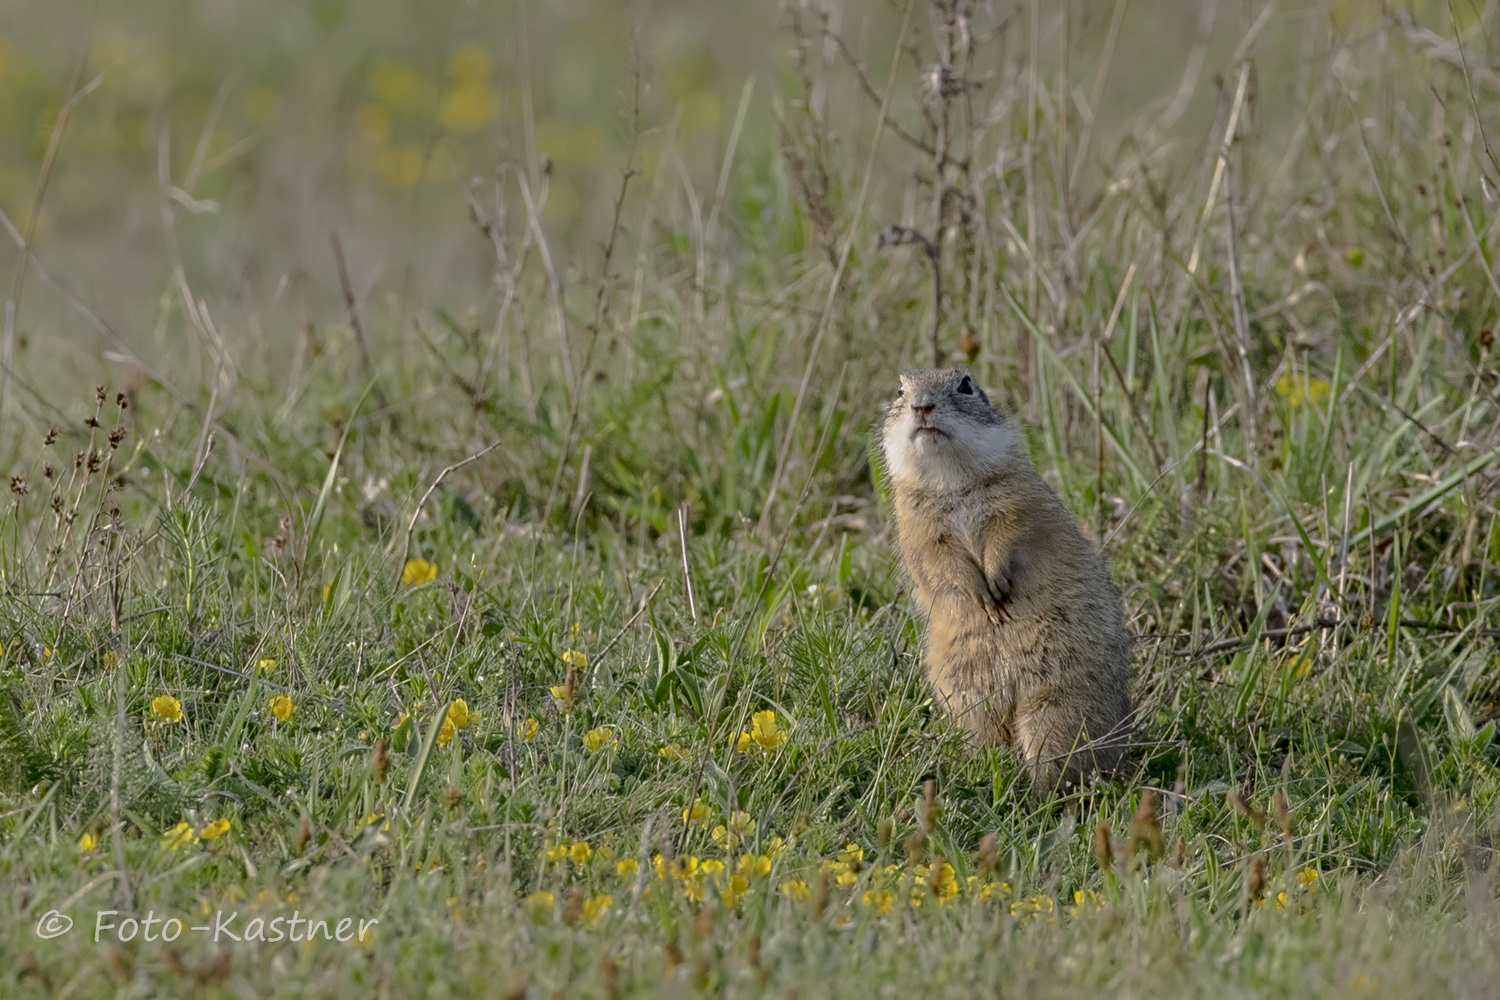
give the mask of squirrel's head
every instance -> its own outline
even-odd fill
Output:
[[[882,442],[888,472],[893,481],[931,489],[961,489],[1011,457],[1018,441],[1006,418],[997,411],[966,369],[952,368],[911,370],[901,374],[896,398],[888,404],[882,428]]]

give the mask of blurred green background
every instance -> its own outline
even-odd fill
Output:
[[[13,230],[0,244],[0,283],[13,287],[20,239],[30,232],[42,279],[27,278],[17,317],[16,369],[43,383],[73,373],[96,376],[111,343],[63,299],[71,294],[160,370],[171,371],[181,343],[163,302],[179,254],[188,286],[241,348],[240,363],[278,351],[324,310],[341,306],[329,238],[339,234],[361,302],[436,305],[457,316],[476,315],[494,295],[493,259],[467,213],[470,194],[487,204],[486,187],[510,185],[506,205],[519,212],[514,172],[548,182],[541,220],[562,276],[593,268],[632,135],[642,179],[631,196],[665,188],[663,231],[686,229],[692,211],[717,213],[722,251],[752,234],[781,161],[776,122],[795,74],[788,24],[818,16],[800,5],[566,0],[547,4],[316,0],[312,2],[10,1],[0,7],[0,204]],[[1043,70],[1100,103],[1093,150],[1100,155],[1144,124],[1179,137],[1185,163],[1200,162],[1223,68],[1264,7],[1243,0],[1136,0],[1124,5],[1107,81],[1097,74],[1117,6],[1106,2],[1077,4],[1064,20],[1042,5],[1036,44]],[[1383,18],[1378,4],[1351,2],[1278,5],[1258,41],[1256,128],[1272,145],[1317,38],[1374,29]],[[844,6],[830,17],[876,86],[883,84],[903,7],[885,3]],[[874,126],[874,106],[845,71],[842,88],[812,95],[852,157],[862,156]],[[887,138],[872,203],[897,204],[910,174],[904,148]],[[70,95],[91,84],[67,125],[34,220],[37,184],[59,110]],[[1011,46],[1030,46],[1030,4],[1000,5],[993,22]],[[894,119],[915,122],[918,66],[908,59],[894,92]],[[741,106],[745,114],[728,171],[724,160]],[[712,205],[723,172],[725,203]],[[1433,2],[1415,13],[1447,16]],[[638,69],[641,107],[632,116]]]

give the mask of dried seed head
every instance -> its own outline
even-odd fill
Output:
[[[444,805],[450,811],[456,809],[462,802],[464,797],[462,791],[454,786],[450,786],[446,791],[444,797]]]
[[[312,835],[310,820],[307,815],[303,814],[293,841],[294,854],[302,854]]]
[[[53,478],[54,474],[54,468],[49,464],[44,466],[43,473],[44,478],[49,480]]]
[[[618,981],[618,964],[608,957],[600,959],[598,969],[601,991],[608,1000],[612,1000],[620,996]]]
[[[1131,822],[1128,852],[1131,858],[1143,850],[1150,860],[1161,856],[1163,843],[1154,800],[1156,795],[1152,789],[1146,789],[1142,793],[1138,808]]]
[[[894,824],[892,819],[888,817],[879,822],[877,826],[877,841],[881,846],[885,846],[889,844],[892,838],[894,830]]]
[[[1108,871],[1113,867],[1114,856],[1111,832],[1108,822],[1102,821],[1096,827],[1095,836],[1094,853],[1097,864],[1101,871]]]
[[[561,917],[565,925],[570,927],[576,924],[582,913],[584,900],[584,887],[575,884],[569,891],[567,902],[562,912]]]
[[[942,871],[946,863],[941,855],[936,855],[933,859],[927,878],[929,888],[934,896],[940,896],[943,884]]]
[[[1185,862],[1186,858],[1186,844],[1184,836],[1179,835],[1174,842],[1169,861],[1175,867],[1181,868]]]
[[[1283,832],[1284,836],[1289,838],[1293,836],[1294,830],[1294,819],[1289,809],[1286,798],[1280,791],[1273,796],[1272,805],[1272,812]]]
[[[91,416],[85,419],[84,425],[93,429],[97,429],[102,426],[96,417]]]
[[[1240,791],[1236,789],[1228,793],[1227,798],[1235,810],[1240,816],[1249,820],[1258,830],[1264,827],[1266,820],[1265,813],[1251,805]]]
[[[126,428],[122,425],[118,425],[112,429],[108,437],[108,445],[111,450],[116,450],[126,434]]]
[[[985,835],[981,840],[977,854],[977,858],[981,872],[985,874],[993,873],[999,866],[997,839],[997,835],[993,832]]]
[[[101,407],[102,407],[107,398],[107,391],[103,385],[96,387],[96,404]]]
[[[1258,852],[1251,856],[1248,866],[1245,884],[1248,900],[1253,903],[1261,898],[1264,893],[1266,882],[1266,865],[1263,856]]]
[[[389,766],[388,743],[384,737],[379,737],[375,742],[372,754],[372,761],[375,779],[378,784],[384,784]]]
[[[24,476],[18,476],[11,477],[10,486],[11,491],[18,500],[30,491]]]
[[[125,410],[128,406],[128,400],[124,392],[118,392],[115,399],[116,405],[119,410]]]
[[[58,434],[57,430],[50,427],[44,439],[44,446],[49,446],[56,442]]]

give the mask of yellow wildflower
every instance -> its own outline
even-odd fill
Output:
[[[852,866],[855,862],[863,862],[864,854],[863,850],[858,844],[850,842],[839,854],[838,859],[846,865]]]
[[[658,853],[652,856],[651,863],[652,867],[656,875],[659,880],[665,880],[667,876],[666,864],[661,854]]]
[[[161,695],[153,699],[150,706],[153,713],[158,719],[168,722],[177,722],[182,719],[182,715],[180,703],[177,699],[169,695]]]
[[[592,855],[593,851],[588,841],[575,841],[568,850],[568,855],[574,864],[581,865],[587,862]]]
[[[690,751],[682,745],[677,743],[671,743],[661,747],[658,751],[658,756],[666,758],[670,760],[681,761],[689,760],[691,757]]]
[[[1318,881],[1320,874],[1316,868],[1308,868],[1301,871],[1297,874],[1297,880],[1300,885],[1307,886],[1313,885]]]
[[[726,867],[722,860],[715,859],[709,859],[702,862],[701,869],[706,875],[716,875],[722,873]]]
[[[1073,895],[1073,904],[1065,909],[1070,916],[1076,916],[1083,912],[1098,912],[1103,909],[1103,900],[1096,891],[1089,890],[1076,890]]]
[[[1278,891],[1272,899],[1273,908],[1278,912],[1284,910],[1288,903],[1289,897],[1285,891]]]
[[[708,813],[708,809],[705,803],[700,798],[694,800],[691,806],[682,810],[682,818],[684,823],[693,823],[700,822],[706,818]]]
[[[450,703],[447,713],[447,718],[456,728],[464,728],[477,721],[478,713],[471,713],[464,699],[455,699]]]
[[[559,655],[563,662],[572,669],[581,670],[585,668],[587,663],[587,656],[584,652],[573,649],[566,649]]]
[[[746,853],[741,855],[736,866],[736,871],[745,877],[769,875],[772,865],[772,858],[767,855],[756,855],[752,853]]]
[[[756,713],[752,716],[751,738],[765,751],[773,751],[785,744],[788,738],[788,733],[779,727],[774,710],[767,709]]]
[[[1024,900],[1019,900],[1013,903],[1010,908],[1010,914],[1024,922],[1031,919],[1046,918],[1049,923],[1054,922],[1055,901],[1051,897],[1044,894],[1036,894]]]
[[[894,907],[895,899],[894,893],[889,889],[871,889],[865,891],[861,898],[862,903],[880,915],[889,914]]]
[[[442,723],[436,739],[439,745],[447,745],[454,737],[456,733],[456,728],[451,718],[445,717]]]
[[[736,874],[730,876],[727,887],[720,894],[721,901],[728,907],[735,907],[738,902],[749,890],[749,881],[740,875]]]
[[[683,855],[673,860],[670,871],[673,877],[680,879],[689,879],[698,874],[700,867],[699,859],[692,855]]]
[[[583,917],[590,928],[597,927],[613,903],[612,896],[605,894],[600,894],[583,901]]]
[[[857,882],[859,877],[858,873],[851,869],[845,869],[835,876],[835,881],[838,885],[846,887],[851,886]]]
[[[682,887],[684,897],[693,902],[701,902],[702,898],[702,886],[696,878],[688,878],[683,880]]]
[[[525,741],[529,741],[535,737],[539,729],[539,724],[535,718],[529,716],[520,724],[520,734]]]
[[[404,565],[401,578],[402,584],[409,586],[420,586],[432,582],[436,577],[438,570],[437,564],[419,557],[410,559]]]
[[[749,751],[753,745],[753,741],[751,735],[747,732],[741,731],[737,737],[732,737],[731,742],[736,752],[745,753]]]
[[[231,821],[222,817],[211,822],[202,830],[201,835],[204,840],[214,841],[226,834],[231,828]]]
[[[197,841],[198,837],[190,824],[186,822],[179,822],[174,828],[165,834],[162,841],[163,845],[174,851],[190,845]]]
[[[269,674],[273,672],[277,665],[277,660],[273,658],[260,658],[257,663],[257,668],[264,674]]]
[[[596,753],[607,748],[611,748],[617,744],[618,740],[609,727],[600,727],[588,731],[582,738],[583,745],[590,753]]]
[[[79,849],[85,852],[92,852],[98,845],[97,839],[91,832],[84,832],[78,841],[78,845]]]
[[[554,863],[559,862],[569,856],[569,847],[560,844],[548,847],[545,853],[545,860],[549,863]]]
[[[1331,391],[1329,383],[1321,379],[1299,377],[1288,373],[1278,377],[1275,386],[1277,392],[1292,406],[1298,406],[1304,403],[1320,404],[1326,401]]]
[[[285,695],[276,695],[270,699],[268,708],[271,714],[278,720],[282,722],[288,721],[296,710],[293,701]]]
[[[535,918],[540,919],[551,913],[555,903],[555,896],[550,892],[544,890],[534,892],[527,897],[526,901],[532,910]]]
[[[106,651],[103,655],[102,660],[103,666],[108,670],[115,670],[118,664],[118,659],[116,654],[112,651]],[[3,646],[0,646],[0,656],[3,656]]]
[[[784,849],[785,845],[782,837],[778,836],[772,836],[767,844],[767,848],[765,853],[767,857],[773,859],[779,855]]]
[[[810,891],[806,881],[798,879],[782,883],[778,890],[792,899],[804,900],[810,898]]]
[[[636,874],[640,866],[635,858],[628,858],[617,861],[615,865],[615,869],[618,875],[624,876]]]

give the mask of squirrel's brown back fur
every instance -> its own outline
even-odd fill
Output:
[[[1056,493],[1038,475],[1017,436],[966,372],[955,368],[904,372],[901,395],[889,407],[881,434],[894,497],[897,541],[919,610],[928,620],[926,658],[929,677],[939,700],[960,724],[981,740],[1016,745],[1030,764],[1038,791],[1079,782],[1090,773],[1119,769],[1129,744],[1129,639],[1119,593],[1110,580],[1105,560],[1083,536]]]

